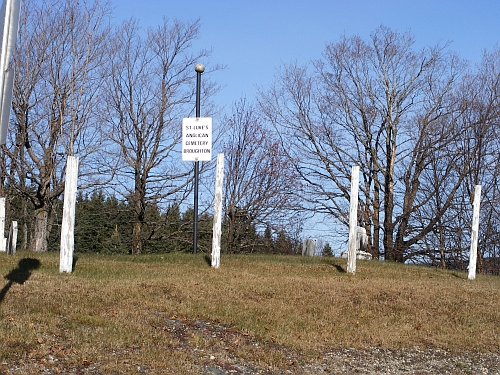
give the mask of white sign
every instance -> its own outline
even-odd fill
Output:
[[[182,161],[210,161],[212,152],[212,118],[184,118],[182,124]]]

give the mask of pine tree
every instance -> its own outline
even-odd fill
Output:
[[[331,248],[329,243],[327,241],[324,246],[322,252],[322,256],[325,257],[331,257],[333,256],[333,252]]]

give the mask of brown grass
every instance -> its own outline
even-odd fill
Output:
[[[221,270],[211,269],[203,255],[179,254],[128,256],[79,255],[74,272],[70,274],[59,274],[59,255],[55,253],[40,254],[22,253],[15,256],[0,255],[0,273],[5,276],[0,305],[0,362],[6,364],[20,360],[46,361],[53,357],[66,366],[90,366],[97,363],[102,373],[126,373],[141,364],[150,368],[183,368],[186,373],[193,357],[180,347],[187,346],[203,351],[219,347],[234,355],[259,363],[278,363],[287,359],[281,354],[283,349],[301,351],[307,359],[332,348],[346,347],[361,348],[374,346],[393,349],[419,347],[496,352],[500,350],[500,278],[479,275],[475,281],[466,280],[468,274],[372,261],[358,261],[356,275],[345,274],[345,260],[330,258],[311,258],[276,256],[222,256]],[[179,331],[175,322],[198,326],[198,330]],[[211,334],[200,334],[200,324],[213,330]],[[225,326],[225,340],[217,333],[218,325]]]

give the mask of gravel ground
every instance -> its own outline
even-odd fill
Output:
[[[294,350],[271,343],[263,343],[231,328],[197,320],[190,321],[173,318],[167,320],[163,329],[165,333],[176,339],[177,345],[168,350],[181,352],[191,359],[182,372],[165,369],[161,370],[149,368],[147,364],[130,363],[122,365],[123,373],[130,374],[177,374],[226,375],[234,374],[249,375],[277,375],[294,374],[298,375],[323,374],[500,374],[500,352],[493,353],[453,352],[445,350],[416,348],[400,350],[391,350],[372,347],[363,349],[342,348],[330,349],[312,358]],[[105,374],[106,361],[99,363],[83,363],[73,367],[65,363],[64,358],[49,354],[44,358],[30,359],[9,363],[5,362],[0,364],[0,374],[66,374],[70,375]],[[281,356],[280,367],[272,366],[236,356],[231,348],[236,341],[242,349],[257,348],[277,352]],[[218,344],[213,347],[201,349],[189,344],[194,334],[213,340]]]
[[[473,355],[469,353],[451,354],[444,351],[428,350],[407,350],[399,352],[393,351],[384,351],[376,348],[364,349],[366,350],[343,349],[323,354],[322,358],[306,364],[300,365],[291,364],[288,369],[249,369],[241,365],[233,364],[234,370],[224,371],[217,367],[206,366],[205,374],[305,374],[475,374],[500,374],[500,356],[487,354],[483,355]]]
[[[364,350],[342,349],[323,354],[322,358],[301,365],[291,362],[289,367],[285,369],[268,369],[244,364],[233,358],[213,359],[214,365],[207,364],[201,369],[203,374],[273,374],[365,374],[500,374],[500,356],[496,354],[474,354],[465,352],[458,354],[452,354],[448,352],[439,350],[419,350],[391,351],[372,348]]]

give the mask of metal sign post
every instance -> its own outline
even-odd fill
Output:
[[[196,118],[184,118],[182,122],[182,161],[194,161],[194,217],[193,240],[193,254],[197,254],[198,224],[198,211],[199,161],[210,161],[212,154],[212,118],[200,118],[201,75],[204,71],[204,66],[201,64],[197,64],[194,69],[197,73],[196,94]]]
[[[195,167],[194,176],[195,180],[194,193],[194,211],[193,244],[193,254],[197,253],[198,224],[198,197],[199,175],[199,162],[197,159],[195,162]],[[204,64],[197,64],[195,67],[195,71],[197,72],[196,95],[196,118],[200,118],[200,109],[201,87],[201,75],[204,71]]]

